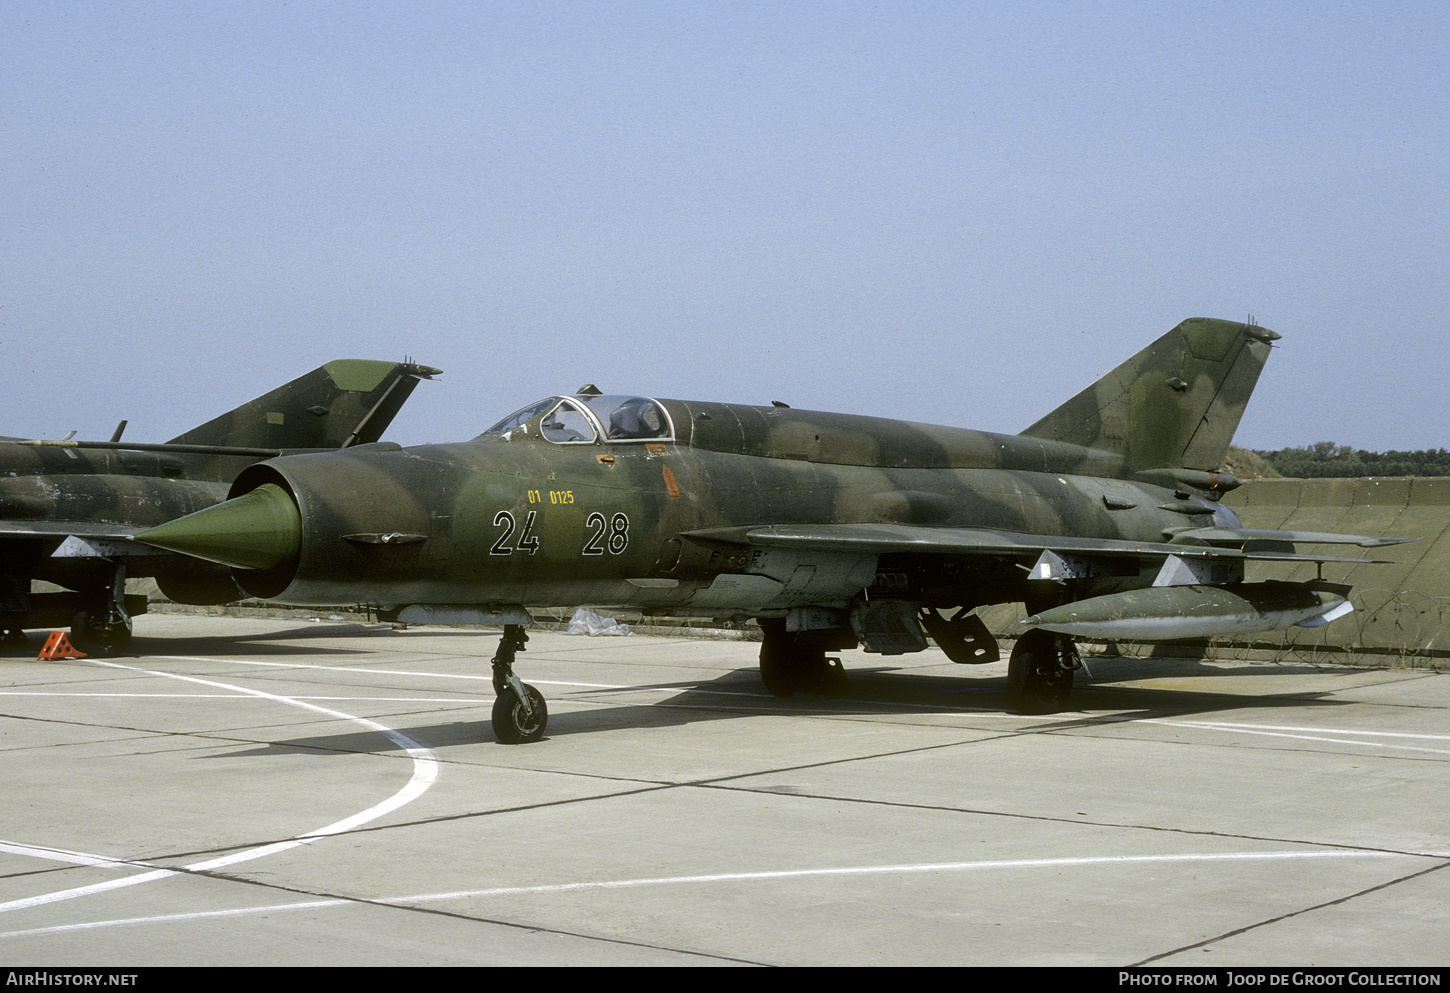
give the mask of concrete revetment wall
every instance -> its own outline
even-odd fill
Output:
[[[1399,477],[1358,479],[1277,479],[1246,482],[1223,500],[1238,513],[1245,527],[1337,532],[1381,537],[1414,538],[1412,543],[1364,550],[1353,546],[1299,546],[1301,551],[1313,550],[1385,561],[1389,564],[1327,564],[1322,568],[1325,580],[1352,584],[1353,614],[1320,628],[1272,632],[1252,637],[1254,645],[1326,650],[1364,657],[1366,663],[1422,658],[1427,662],[1450,659],[1450,477]],[[1316,575],[1313,564],[1294,566],[1263,563],[1251,565],[1249,579],[1310,580]]]

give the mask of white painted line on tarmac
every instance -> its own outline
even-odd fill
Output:
[[[350,703],[355,702],[380,703],[424,703],[444,705],[463,705],[478,706],[485,698],[473,696],[457,697],[352,696],[298,695],[289,698],[297,701]],[[150,699],[184,700],[195,699],[222,702],[255,702],[255,698],[232,694],[136,694],[68,693],[31,693],[9,694],[0,692],[0,696],[50,696],[70,698],[129,699],[141,698]]]
[[[1345,729],[1247,724],[1232,722],[1210,721],[1196,721],[1190,723],[1206,726],[1219,726],[1227,728],[1243,728],[1268,731],[1309,732],[1384,737],[1407,738],[1450,742],[1450,734],[1428,734],[1424,733],[1377,731],[1361,729]]]
[[[157,924],[311,909],[376,905],[406,907],[420,904],[493,897],[724,883],[745,883],[809,877],[851,877],[1012,869],[1064,868],[1117,865],[1339,859],[1446,859],[1450,853],[1404,853],[1375,851],[1311,851],[1211,853],[1053,858],[826,868],[662,877],[505,887],[368,899],[333,898],[244,908],[116,919],[61,925],[0,933],[0,940],[112,927]]]
[[[408,753],[413,760],[413,771],[408,783],[391,797],[351,816],[290,839],[191,864],[180,869],[160,869],[121,879],[38,895],[0,904],[0,913],[58,902],[131,886],[192,871],[202,872],[260,858],[354,829],[405,805],[423,794],[437,779],[440,767],[432,752],[401,733],[375,721],[322,707],[302,700],[195,677],[143,669],[112,662],[92,660],[97,665],[189,682],[276,702],[362,725],[383,734]]]
[[[398,670],[296,663],[285,663],[183,656],[153,656],[159,660],[218,662],[241,665],[294,669],[312,669],[327,672],[343,672],[456,680],[492,681],[492,675],[449,674],[411,670]],[[744,697],[762,704],[775,703],[775,698],[763,697],[760,693],[741,690],[724,690],[692,683],[675,686],[624,684],[607,684],[537,678],[531,676],[528,681],[535,685],[581,689],[667,693],[689,692],[703,695]],[[886,708],[907,708],[942,714],[973,713],[982,712],[1020,719],[1022,715],[1002,714],[1000,710],[975,707],[943,707],[938,704],[918,704],[900,701],[842,698],[835,702],[864,706],[868,705]]]
[[[243,699],[235,694],[203,693],[139,693],[40,691],[8,691],[0,691],[0,696],[11,697],[42,697],[142,699],[207,699],[212,700]]]
[[[128,869],[140,867],[151,868],[148,864],[65,850],[55,848],[0,841],[0,852],[45,859],[73,864],[107,868]]]
[[[221,662],[239,665],[293,669],[312,669],[330,672],[341,672],[458,680],[492,682],[492,675],[455,674],[408,670],[398,670],[299,663],[286,663],[204,657],[172,656],[152,656],[158,660]],[[543,680],[532,680],[537,683],[547,685],[605,689],[621,689],[630,687],[605,684]]]
[[[561,892],[701,883],[735,882],[831,876],[891,875],[980,870],[1053,868],[1144,863],[1220,862],[1268,860],[1425,857],[1403,853],[1335,850],[1331,851],[1211,853],[1167,855],[1075,857],[808,869],[648,878],[629,880],[569,883],[526,887],[507,887],[436,894],[419,897],[386,899],[378,902],[403,904],[407,903],[534,893]]]
[[[1274,737],[1386,750],[1406,751],[1450,756],[1450,749],[1440,749],[1387,742],[1365,741],[1358,738],[1376,736],[1412,738],[1435,741],[1450,740],[1448,736],[1324,728],[1287,728],[1273,729],[1269,726],[1239,724],[1222,722],[1173,721],[1158,719],[1139,719],[1131,722],[1258,736]],[[1327,737],[1335,734],[1342,737]]]

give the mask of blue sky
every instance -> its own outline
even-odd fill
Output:
[[[465,439],[533,399],[593,382],[608,392],[793,405],[1016,432],[1187,316],[1254,318],[1282,334],[1236,440],[1260,449],[1328,440],[1375,450],[1450,447],[1445,320],[1450,272],[1450,4],[1432,3],[879,2],[31,3],[0,4],[0,357],[8,376],[0,434],[106,438],[123,417],[131,440],[160,441],[335,357],[416,359],[446,371],[417,392],[389,435],[404,444]]]

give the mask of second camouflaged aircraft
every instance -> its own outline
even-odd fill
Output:
[[[1346,561],[1296,552],[1293,542],[1380,544],[1367,537],[1246,529],[1218,499],[1238,482],[1217,470],[1277,334],[1251,324],[1191,318],[1018,436],[843,414],[602,394],[592,387],[527,406],[468,443],[407,448],[383,443],[264,461],[241,472],[227,502],[143,533],[139,541],[232,566],[236,583],[251,596],[300,605],[369,604],[397,620],[504,624],[504,637],[494,661],[494,727],[500,740],[513,743],[541,738],[548,718],[543,697],[512,672],[532,606],[626,607],[653,614],[750,615],[765,632],[759,661],[764,682],[776,694],[827,689],[842,677],[829,652],[860,645],[868,652],[899,654],[925,650],[928,635],[957,663],[996,660],[996,643],[972,610],[991,603],[1024,602],[1030,617],[1009,663],[1009,691],[1016,709],[1047,713],[1065,705],[1078,661],[1073,636],[1157,640],[1325,623],[1350,611],[1346,587],[1320,583],[1246,582],[1247,560]]]
[[[7,647],[29,647],[22,629],[70,625],[73,645],[88,654],[102,655],[125,651],[132,635],[132,616],[146,611],[147,597],[125,591],[126,578],[154,577],[167,598],[186,604],[222,604],[243,596],[225,570],[186,556],[169,554],[128,541],[129,535],[225,500],[234,477],[246,465],[293,450],[333,449],[378,439],[422,379],[439,372],[417,364],[338,359],[159,445],[120,441],[124,420],[109,442],[0,438],[0,636]],[[35,580],[60,586],[59,592],[36,592]]]

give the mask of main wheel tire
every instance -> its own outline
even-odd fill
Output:
[[[1071,666],[1063,661],[1065,637],[1050,631],[1035,629],[1019,638],[1010,658],[1008,674],[1008,692],[1010,709],[1020,714],[1037,715],[1056,713],[1066,708],[1070,696],[1073,674]]]
[[[541,693],[530,684],[522,684],[533,714],[526,714],[523,706],[511,689],[499,695],[493,705],[491,718],[494,731],[499,742],[506,744],[517,744],[537,741],[543,737],[547,724],[548,713],[545,701]]]
[[[769,692],[780,698],[789,698],[801,687],[796,659],[781,644],[772,644],[768,639],[762,646],[760,657],[760,674],[763,682]]]
[[[72,620],[70,641],[74,647],[85,654],[97,657],[107,657],[125,652],[131,642],[132,630],[130,618],[108,624],[100,621],[96,615],[88,611],[81,611],[76,614]]]
[[[766,689],[778,698],[790,698],[798,688],[797,667],[793,656],[794,640],[786,630],[785,621],[779,618],[763,618],[758,621],[763,636],[759,657],[760,674]]]
[[[827,646],[833,643],[820,632],[788,632],[783,619],[761,619],[763,638],[760,654],[760,672],[763,683],[772,694],[781,698],[789,698],[796,693],[819,695],[833,695],[845,692],[850,686],[839,658],[826,657]]]

